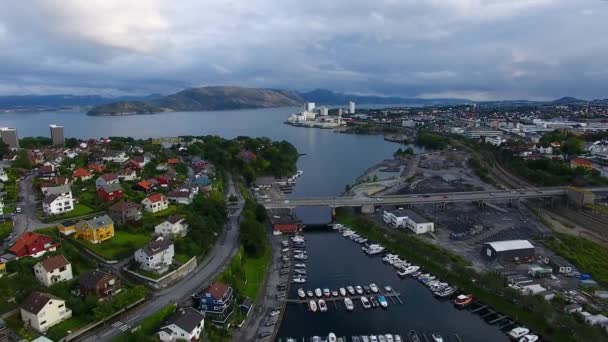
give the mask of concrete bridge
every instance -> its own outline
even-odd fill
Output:
[[[393,195],[380,197],[312,197],[291,199],[271,200],[259,201],[267,209],[291,208],[311,206],[325,206],[334,208],[341,207],[362,207],[363,212],[372,212],[376,206],[389,205],[405,205],[439,203],[470,202],[487,202],[510,201],[518,202],[523,199],[565,197],[574,204],[581,206],[594,201],[594,193],[601,192],[608,192],[608,187],[579,188],[567,187],[545,187],[543,188],[530,188],[488,191],[457,192],[422,194]]]

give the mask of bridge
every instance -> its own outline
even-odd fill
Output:
[[[523,199],[546,198],[565,196],[581,204],[593,202],[593,194],[599,192],[608,192],[608,187],[579,188],[567,187],[545,187],[543,188],[529,188],[502,190],[462,192],[453,192],[426,194],[416,194],[394,195],[378,197],[312,197],[274,200],[270,199],[260,202],[267,209],[328,206],[333,208],[342,207],[362,207],[365,212],[372,212],[374,207],[385,205],[405,205],[422,204],[468,202],[518,201]]]

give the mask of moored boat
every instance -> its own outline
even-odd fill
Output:
[[[386,339],[384,335],[380,334],[379,336],[378,334],[378,341],[381,342],[386,342]]]
[[[380,305],[380,304],[376,297],[372,296],[370,296],[369,299],[373,308],[379,307]]]
[[[371,335],[370,338],[370,342],[378,342],[378,337],[375,335]]]
[[[522,327],[517,327],[509,331],[508,335],[513,339],[518,340],[525,336],[526,335],[528,335],[530,331],[528,328]]]
[[[361,337],[361,341],[364,342],[370,342],[370,340],[368,336],[366,335],[362,335]]]
[[[335,334],[332,332],[330,332],[328,336],[328,342],[337,342],[337,338]]]
[[[339,290],[340,295],[342,296],[346,296],[347,293],[345,288],[343,287],[342,286]]]
[[[355,290],[352,286],[348,285],[350,286],[347,286],[348,293],[351,295],[355,295],[356,294]]]
[[[467,294],[469,295],[460,294],[462,295],[458,295],[454,301],[455,306],[461,308],[465,307],[470,304],[471,304],[474,298],[472,294]]]
[[[529,334],[527,335],[526,335],[519,340],[519,342],[535,342],[539,340],[539,337],[537,335]]]
[[[378,299],[379,302],[381,307],[386,308],[388,307],[388,302],[384,296],[379,296]]]
[[[336,290],[332,290],[331,294],[332,294],[333,297],[338,297],[339,295],[338,291]]]
[[[389,342],[394,342],[393,335],[391,334],[385,334],[386,341]]]
[[[364,308],[367,309],[371,308],[371,306],[370,302],[367,297],[363,296],[362,295],[360,299]]]
[[[319,310],[321,312],[326,312],[328,308],[327,307],[326,302],[322,299],[321,298],[318,302]]]
[[[416,331],[412,330],[410,330],[408,335],[411,342],[420,342],[420,339],[417,334]]]
[[[431,335],[434,342],[443,342],[443,339],[441,335],[437,333],[434,333]]]
[[[331,292],[328,288],[324,288],[323,290],[323,294],[325,297],[329,297],[331,296]]]
[[[322,297],[322,290],[320,288],[316,288],[315,291],[315,295],[318,297]]]
[[[316,302],[314,301],[316,300],[310,300],[309,303],[309,307],[310,311],[315,312],[317,311],[318,307]]]
[[[298,296],[301,298],[306,298],[306,294],[304,290],[301,288],[297,290]]]
[[[356,293],[360,295],[364,294],[363,293],[363,288],[361,286],[357,285],[355,288]]]
[[[395,333],[394,338],[395,342],[403,342],[402,337],[400,335],[396,334]]]
[[[352,300],[350,298],[346,297],[345,299],[344,297],[344,302],[345,306],[348,311],[352,311],[354,309],[354,305]]]
[[[308,297],[313,297],[314,295],[314,294],[312,290],[308,290],[307,293],[306,293]]]
[[[390,293],[391,292],[393,291],[392,287],[387,285],[387,286],[384,287],[385,291]]]
[[[369,284],[371,285],[369,286],[371,291],[374,293],[378,293],[379,291],[379,290],[376,284],[375,283],[371,283],[373,284]]]

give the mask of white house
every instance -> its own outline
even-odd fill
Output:
[[[102,157],[101,159],[107,162],[112,162],[116,163],[121,164],[128,160],[129,158],[124,151],[120,151],[122,152],[111,152]]]
[[[48,287],[57,283],[67,281],[73,279],[72,269],[71,265],[63,255],[55,255],[39,262],[34,265],[34,273],[39,282]]]
[[[158,193],[149,196],[144,199],[141,203],[146,211],[154,213],[167,209],[169,205],[169,201],[165,195]]]
[[[74,210],[74,205],[72,196],[71,192],[62,195],[54,194],[47,195],[44,199],[42,204],[44,215],[56,215],[65,213]]]
[[[5,168],[0,167],[0,181],[5,182],[7,182],[9,180],[8,176],[6,172],[7,171],[3,169]]]
[[[117,177],[119,180],[126,181],[132,181],[137,179],[137,174],[136,170],[128,168],[121,170],[117,172]]]
[[[155,226],[155,234],[165,236],[180,236],[182,237],[186,235],[188,230],[188,225],[183,217],[179,215],[173,215],[163,222]]]
[[[172,191],[170,191],[167,195],[169,200],[173,202],[182,204],[187,205],[191,204],[194,198],[195,194],[195,193],[192,189],[186,188],[181,188],[183,189],[179,189]]]
[[[135,259],[140,265],[142,269],[159,273],[163,273],[167,271],[173,262],[174,256],[175,255],[173,242],[167,238],[160,236],[155,239],[145,246],[135,252]]]
[[[434,223],[411,210],[407,210],[403,213],[408,216],[407,217],[406,227],[413,231],[416,234],[422,234],[434,231]]]
[[[48,293],[34,291],[21,303],[20,311],[22,319],[26,326],[28,326],[42,333],[46,332],[51,327],[71,317],[73,312],[65,306],[65,300]]]
[[[498,137],[486,137],[485,140],[486,143],[496,146],[500,146],[505,140],[500,137],[496,136]]]
[[[553,148],[550,146],[546,147],[546,148],[541,146],[539,149],[539,153],[543,154],[547,154],[548,155],[553,154]]]
[[[109,185],[115,184],[119,184],[119,181],[118,177],[114,174],[104,174],[97,178],[95,182],[96,186],[96,190],[98,190],[103,187]]]
[[[190,307],[185,308],[181,308],[165,322],[158,333],[159,340],[165,342],[171,342],[180,340],[189,341],[197,341],[199,339],[204,327],[204,314],[197,311]]]

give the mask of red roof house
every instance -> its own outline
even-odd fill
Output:
[[[170,179],[167,177],[163,176],[160,176],[156,177],[156,179],[161,186],[164,185],[168,185],[170,183]]]
[[[92,174],[87,170],[83,168],[78,168],[74,170],[72,176],[74,177],[72,178],[77,178],[83,181],[90,179],[92,176]]]
[[[41,256],[48,251],[55,251],[59,244],[54,242],[51,237],[31,232],[25,232],[18,238],[13,246],[8,250],[18,258],[30,256],[36,258]]]
[[[97,192],[100,197],[105,201],[103,202],[109,202],[123,197],[123,192],[122,187],[118,184],[108,184],[110,185],[105,185],[99,188]]]
[[[575,158],[571,160],[570,163],[571,168],[581,167],[585,169],[590,170],[592,169],[592,164],[589,160],[581,158]]]
[[[96,173],[101,173],[105,170],[105,166],[102,164],[98,162],[95,162],[88,165],[89,170],[90,170]]]
[[[149,181],[145,180],[143,180],[139,182],[138,181],[137,185],[139,188],[146,192],[150,191],[152,189],[152,185]]]

